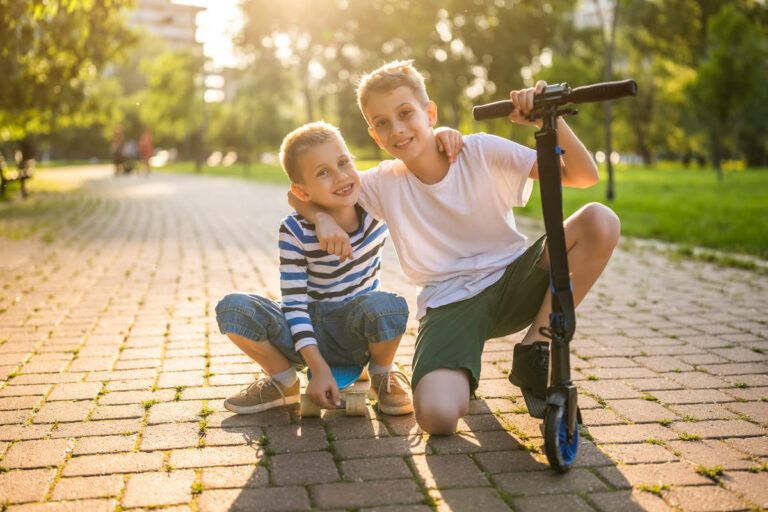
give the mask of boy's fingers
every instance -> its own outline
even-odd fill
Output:
[[[339,396],[339,391],[337,386],[333,385],[330,390],[330,399],[334,406],[335,407],[340,407],[341,405],[340,399]]]

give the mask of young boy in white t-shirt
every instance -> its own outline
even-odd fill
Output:
[[[432,129],[437,120],[437,107],[427,96],[422,75],[408,62],[395,61],[364,75],[358,88],[358,103],[376,143],[396,158],[361,174],[360,202],[370,214],[387,222],[404,273],[419,286],[417,317],[420,321],[413,363],[412,383],[417,423],[429,434],[451,434],[460,418],[468,412],[470,396],[478,386],[484,340],[511,334],[530,326],[522,342],[515,347],[510,381],[540,398],[546,397],[549,342],[541,339],[540,329],[547,326],[551,303],[545,236],[528,246],[526,237],[517,230],[511,208],[526,204],[538,173],[535,151],[502,138],[484,134],[469,135],[454,164],[437,150]],[[579,303],[599,277],[617,243],[620,229],[618,217],[606,206],[591,202],[566,219],[564,226],[575,304]],[[582,188],[594,185],[598,179],[597,168],[588,151],[562,119],[558,119],[559,143],[564,152],[562,160],[562,184]],[[302,214],[316,220],[320,242],[329,242],[342,258],[351,254],[342,233],[325,211],[292,201]],[[534,92],[540,92],[547,84],[539,80],[535,87],[509,93],[515,108],[509,119],[515,123],[541,125],[524,119],[532,109]]]

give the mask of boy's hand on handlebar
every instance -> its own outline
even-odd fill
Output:
[[[438,152],[444,152],[448,158],[450,163],[454,163],[458,154],[463,146],[463,136],[459,131],[446,127],[443,127],[435,129],[435,134]]]
[[[318,215],[316,226],[316,231],[320,245],[320,249],[328,253],[338,256],[341,262],[353,258],[353,252],[349,236],[336,222],[330,215]]]
[[[538,80],[535,87],[510,91],[510,100],[515,108],[508,118],[513,122],[525,125],[542,126],[542,120],[530,121],[525,117],[533,110],[534,102],[534,95],[542,92],[547,84],[544,80]]]

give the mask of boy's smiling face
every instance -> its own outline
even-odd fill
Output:
[[[303,179],[302,183],[292,183],[291,189],[295,196],[304,201],[311,201],[325,208],[332,209],[354,206],[358,200],[360,189],[360,183],[353,159],[346,146],[337,136],[332,139],[312,147],[303,152],[296,160]]]
[[[432,129],[437,121],[437,114],[436,105],[431,101],[424,104],[418,99],[410,87],[403,85],[391,91],[372,92],[364,108],[365,117],[369,125],[368,132],[379,146],[393,156],[405,162],[420,156],[424,150],[434,144],[434,133]]]

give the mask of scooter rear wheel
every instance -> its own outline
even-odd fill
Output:
[[[571,469],[576,457],[579,443],[579,439],[578,424],[571,441],[568,440],[567,407],[564,405],[548,405],[545,418],[544,427],[544,446],[546,455],[551,467],[560,473],[564,473]]]

